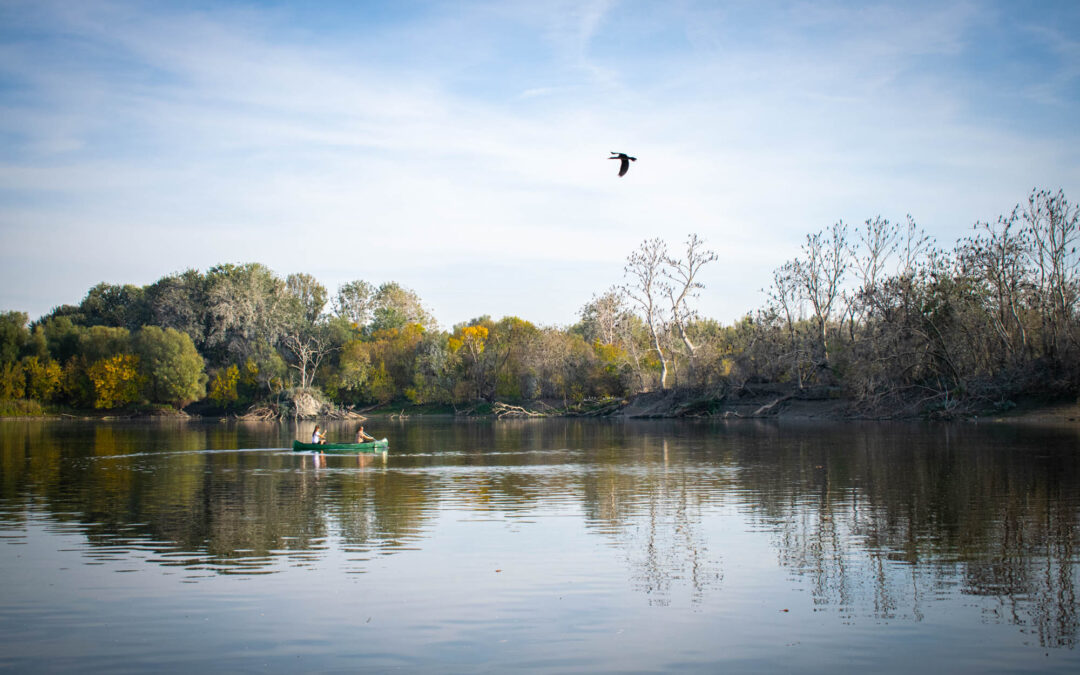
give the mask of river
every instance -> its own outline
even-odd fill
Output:
[[[413,418],[368,421],[366,430],[391,442],[386,457],[293,453],[290,440],[310,437],[312,425],[168,421],[110,422],[1,421],[0,430],[0,668],[18,671],[143,672],[676,672],[1013,672],[1080,672],[1077,584],[1080,579],[1080,430],[976,424],[643,421],[554,419],[507,421]],[[355,424],[329,423],[330,440],[351,439]]]

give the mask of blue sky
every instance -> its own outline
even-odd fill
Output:
[[[621,280],[624,258],[646,238],[663,237],[674,248],[693,231],[720,255],[705,275],[701,313],[727,323],[762,304],[772,270],[796,254],[804,237],[841,219],[853,226],[878,215],[900,222],[909,214],[948,248],[978,220],[994,220],[1038,186],[1080,198],[1080,3],[1072,2],[407,2],[172,2],[0,0],[0,310],[19,309],[36,318],[58,304],[75,303],[97,282],[148,284],[168,273],[226,262],[263,262],[280,274],[312,273],[332,291],[347,280],[396,281],[417,291],[445,328],[481,314],[518,316],[543,324],[571,324],[583,303]],[[623,179],[606,158],[611,149],[640,158]]]

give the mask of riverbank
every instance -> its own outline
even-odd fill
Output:
[[[781,384],[754,384],[722,397],[706,397],[682,391],[646,392],[623,399],[612,398],[569,404],[560,401],[480,402],[470,406],[430,405],[387,405],[348,411],[348,418],[360,421],[369,417],[388,419],[441,416],[468,418],[512,419],[550,417],[620,417],[640,419],[754,419],[862,421],[913,420],[1007,422],[1042,424],[1080,425],[1080,401],[1042,400],[1033,398],[991,406],[980,406],[969,403],[926,411],[913,408],[890,410],[869,410],[842,396],[838,389],[824,387],[797,389]],[[109,411],[46,410],[39,407],[26,414],[0,415],[0,419],[18,419],[108,421],[131,419],[193,420],[232,419],[252,421],[250,416],[205,411],[191,412],[164,407],[140,408]],[[341,414],[308,416],[304,419],[341,419]]]
[[[618,414],[638,418],[702,417],[713,418],[759,418],[885,421],[889,420],[980,421],[1025,422],[1055,424],[1080,424],[1080,400],[1051,400],[1032,397],[995,404],[953,400],[949,405],[939,405],[929,408],[915,404],[871,407],[844,396],[839,388],[822,387],[798,389],[779,384],[754,384],[723,397],[703,398],[676,393],[645,393],[632,398]]]
[[[194,414],[172,408],[134,409],[124,409],[104,411],[94,410],[85,411],[66,408],[61,410],[51,409],[36,405],[36,407],[21,406],[13,415],[11,408],[5,409],[4,414],[0,414],[0,420],[70,420],[93,421],[144,420],[154,419],[173,420],[189,420],[212,419],[218,416],[206,416]]]
[[[519,418],[542,417],[620,417],[640,419],[704,418],[709,419],[742,419],[900,421],[904,420],[1021,422],[1047,424],[1080,424],[1080,401],[1047,400],[1031,398],[990,405],[979,405],[969,402],[940,406],[928,411],[913,405],[891,409],[869,409],[844,396],[838,388],[822,387],[798,389],[782,384],[753,384],[719,398],[678,391],[641,393],[624,399],[607,399],[568,405],[554,401],[530,401],[513,403],[481,403],[474,406],[454,409],[448,406],[388,406],[363,410],[363,414],[374,417],[400,417],[438,415],[452,415],[460,417]]]

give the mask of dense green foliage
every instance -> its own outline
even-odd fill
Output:
[[[807,238],[799,256],[776,269],[766,305],[729,327],[698,315],[691,305],[704,289],[697,274],[718,257],[692,234],[680,254],[671,254],[662,239],[648,240],[628,257],[624,281],[586,303],[571,327],[538,326],[519,317],[477,317],[442,331],[414,292],[392,281],[376,286],[361,279],[342,285],[334,298],[309,274],[293,274],[283,279],[261,264],[228,264],[166,276],[145,288],[100,283],[76,306],[61,306],[33,323],[21,312],[0,313],[0,398],[106,409],[141,402],[183,406],[202,399],[220,409],[239,410],[293,388],[317,387],[340,405],[399,403],[461,405],[479,401],[549,399],[566,403],[660,389],[682,389],[704,396],[722,396],[756,382],[786,382],[793,388],[826,385],[868,411],[949,412],[974,403],[1008,405],[1010,398],[1027,393],[1074,394],[1080,389],[1080,272],[1078,211],[1061,193],[1033,192],[1026,202],[994,223],[976,223],[974,235],[945,252],[909,220],[900,226],[878,217],[851,231],[842,222]]]
[[[133,347],[139,361],[139,373],[142,379],[144,396],[151,402],[170,403],[179,408],[205,397],[207,377],[204,372],[204,361],[195,348],[190,336],[171,328],[162,329],[155,326],[145,326],[134,336]]]

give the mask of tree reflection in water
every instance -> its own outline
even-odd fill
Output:
[[[852,616],[864,613],[879,619],[904,618],[922,620],[924,603],[955,584],[966,595],[998,598],[995,615],[1036,635],[1040,646],[1074,647],[1077,639],[1076,588],[1078,567],[1074,552],[1080,506],[1075,430],[1061,434],[1051,430],[1004,428],[985,430],[950,426],[923,428],[899,425],[865,425],[856,434],[849,429],[814,430],[813,435],[783,434],[734,459],[741,469],[740,484],[756,497],[747,513],[774,529],[779,562],[809,582],[815,605],[834,607]]]
[[[1080,504],[1079,436],[1075,430],[904,424],[795,425],[752,422],[702,424],[555,420],[492,422],[413,421],[381,424],[393,447],[389,459],[294,454],[283,449],[306,430],[259,424],[118,424],[0,423],[0,523],[6,531],[21,528],[30,511],[78,527],[97,556],[134,557],[191,571],[254,574],[313,564],[335,547],[346,553],[353,571],[362,571],[372,555],[425,547],[440,513],[459,511],[517,523],[573,513],[594,536],[603,536],[625,561],[629,583],[657,606],[683,600],[700,607],[724,584],[725,541],[713,526],[737,517],[741,530],[767,531],[779,565],[809,589],[814,607],[853,622],[860,619],[921,621],[930,605],[954,592],[997,600],[984,606],[989,620],[1011,622],[1045,646],[1074,647],[1078,636],[1076,542]],[[354,433],[330,424],[331,438]]]
[[[648,594],[650,604],[665,606],[671,604],[676,585],[689,591],[689,602],[695,606],[703,601],[706,591],[722,582],[721,557],[711,551],[703,529],[704,511],[723,494],[723,475],[714,466],[685,462],[678,451],[674,462],[667,437],[644,433],[631,440],[626,448],[598,463],[597,471],[585,476],[582,488],[587,516],[595,529],[609,537],[624,554],[630,569],[634,588]],[[629,463],[627,453],[634,457]]]

